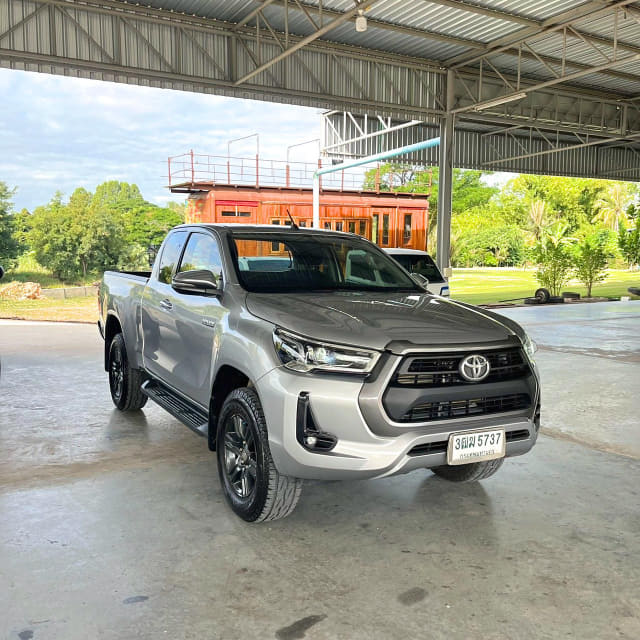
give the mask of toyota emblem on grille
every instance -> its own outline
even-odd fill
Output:
[[[459,365],[459,372],[464,379],[470,382],[479,382],[483,380],[489,375],[490,369],[490,365],[488,359],[482,355],[478,354],[472,354],[462,359]]]

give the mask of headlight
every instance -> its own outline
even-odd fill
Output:
[[[374,351],[312,341],[277,328],[273,335],[276,352],[281,362],[290,369],[301,372],[320,371],[343,373],[365,374],[370,372],[376,364],[380,354]]]
[[[537,346],[535,342],[525,333],[522,340],[524,349],[526,353],[530,360],[533,360],[535,354],[537,350]]]

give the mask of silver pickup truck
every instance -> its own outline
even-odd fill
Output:
[[[225,497],[234,512],[247,521],[273,520],[290,514],[300,497],[303,479],[328,480],[374,478],[428,468],[441,477],[455,482],[483,480],[496,472],[505,457],[527,453],[535,443],[539,428],[540,391],[532,341],[517,323],[492,312],[430,294],[399,265],[376,246],[356,235],[291,227],[203,224],[178,226],[168,233],[151,272],[106,272],[99,293],[100,314],[99,327],[104,340],[104,362],[115,407],[123,411],[140,410],[150,398],[207,440],[210,450],[216,451],[218,472]]]

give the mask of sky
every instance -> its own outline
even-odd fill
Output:
[[[24,208],[31,210],[48,201],[60,190],[67,198],[77,186],[93,191],[97,185],[107,180],[119,180],[137,184],[146,200],[163,206],[170,200],[183,201],[185,196],[170,194],[167,188],[167,157],[182,154],[192,149],[197,153],[226,156],[228,140],[255,133],[260,135],[260,158],[285,160],[288,146],[320,137],[321,121],[319,109],[169,90],[28,72],[0,69],[0,180],[17,189],[13,199],[16,212]],[[318,153],[312,144],[291,150],[291,161],[315,161]],[[255,156],[255,139],[231,144],[231,156]],[[491,183],[503,183],[510,174],[493,174]]]
[[[96,185],[112,179],[136,183],[147,200],[163,206],[169,200],[183,201],[185,196],[170,194],[167,188],[167,157],[184,153],[192,149],[196,152],[214,155],[226,155],[228,140],[254,133],[260,133],[260,157],[286,160],[287,146],[320,137],[320,110],[258,101],[231,98],[27,72],[0,69],[0,180],[18,189],[13,199],[15,211],[25,207],[30,210],[49,201],[58,189],[68,197],[74,189],[81,186],[93,191]],[[254,156],[256,152],[255,139],[231,144],[231,156]],[[314,160],[318,154],[313,145],[291,150],[291,160],[305,160],[310,148]]]

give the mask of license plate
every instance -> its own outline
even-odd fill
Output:
[[[505,457],[505,433],[503,429],[496,430],[464,432],[450,435],[447,453],[447,461],[449,465],[459,465]]]

